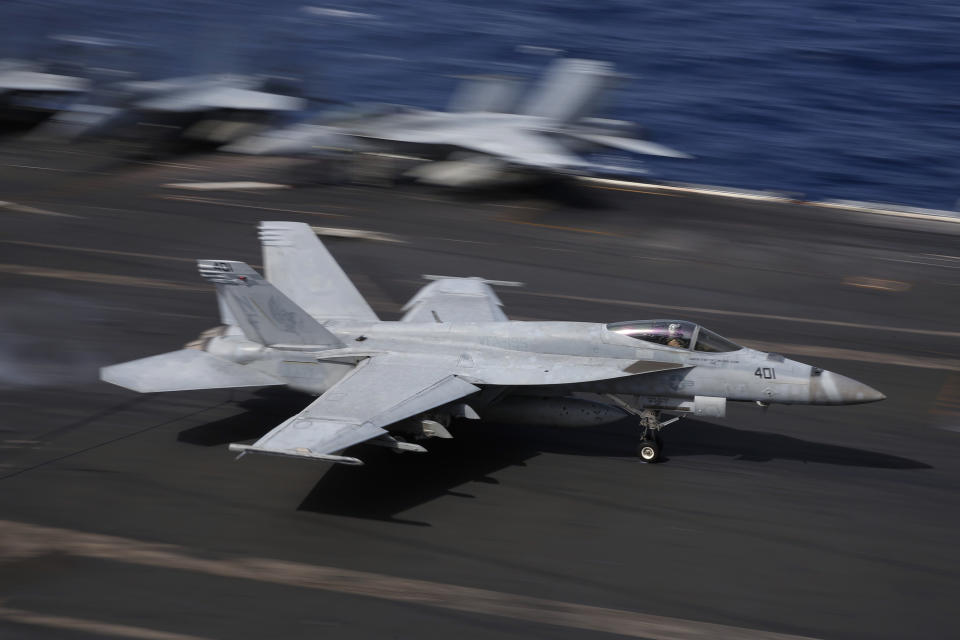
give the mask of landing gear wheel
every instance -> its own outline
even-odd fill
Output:
[[[660,447],[655,440],[642,440],[638,447],[637,454],[645,463],[653,463],[658,461],[660,457]]]

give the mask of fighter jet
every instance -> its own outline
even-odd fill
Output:
[[[663,445],[660,430],[679,416],[724,417],[728,402],[835,405],[875,402],[886,397],[871,387],[841,375],[777,355],[742,347],[695,323],[682,320],[646,320],[610,323],[509,321],[488,279],[435,277],[410,300],[400,321],[381,321],[307,224],[291,222],[262,222],[260,228],[266,278],[241,261],[198,260],[201,275],[214,284],[223,325],[182,350],[105,367],[101,371],[102,380],[140,392],[283,385],[319,397],[252,444],[234,443],[228,448],[241,454],[258,453],[360,465],[361,459],[342,450],[362,442],[405,452],[425,452],[428,438],[451,438],[451,418],[569,426],[591,426],[634,416],[640,425],[638,455],[646,463],[659,460]],[[607,403],[572,396],[577,391],[600,395]]]
[[[322,115],[319,121],[266,132],[224,147],[226,151],[251,154],[297,155],[332,148],[404,154],[427,160],[409,173],[422,182],[447,186],[470,187],[500,184],[507,175],[535,176],[591,173],[601,168],[583,155],[592,151],[614,150],[687,159],[687,154],[634,136],[638,131],[633,123],[592,117],[616,83],[622,78],[609,63],[591,60],[559,59],[549,67],[541,82],[522,98],[518,83],[508,78],[486,76],[467,80],[455,94],[446,112],[384,105],[380,110],[365,109],[356,113]]]
[[[90,81],[84,78],[63,73],[57,65],[50,63],[43,63],[14,59],[0,59],[0,126],[13,129],[26,129],[39,124],[73,103],[90,89]]]
[[[111,137],[133,139],[150,142],[172,140],[195,146],[217,147],[276,125],[279,116],[302,110],[307,104],[306,100],[296,95],[300,89],[293,80],[264,76],[229,74],[210,74],[158,80],[122,82],[104,89],[103,94],[112,96],[110,104],[88,109],[72,119],[64,118],[65,130],[72,128],[70,135],[79,138]]]

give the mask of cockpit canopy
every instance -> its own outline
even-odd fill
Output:
[[[744,348],[697,324],[679,320],[644,320],[613,323],[607,325],[608,330],[630,337],[671,347],[704,352],[731,352]]]

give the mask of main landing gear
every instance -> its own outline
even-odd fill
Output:
[[[638,418],[638,426],[642,428],[641,438],[637,448],[637,454],[645,463],[654,463],[660,461],[663,449],[663,440],[659,431],[681,418],[675,417],[665,421],[661,421],[661,412],[647,409],[638,409],[625,402],[616,396],[607,393],[606,397],[619,407],[628,413]]]

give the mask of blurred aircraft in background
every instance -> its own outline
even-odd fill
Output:
[[[650,463],[661,456],[660,429],[674,420],[660,420],[666,414],[724,417],[727,401],[827,405],[855,404],[883,400],[883,394],[855,380],[774,354],[742,347],[694,323],[680,320],[657,320],[611,323],[509,321],[487,280],[436,276],[404,306],[406,312],[400,321],[381,321],[306,223],[266,222],[260,224],[266,279],[242,261],[199,260],[200,274],[215,284],[223,326],[184,349],[102,368],[102,380],[141,392],[284,385],[320,397],[251,445],[233,444],[229,449],[360,465],[361,460],[338,452],[363,441],[400,451],[426,452],[423,446],[406,440],[453,437],[447,429],[453,417],[507,422],[577,427],[616,421],[634,414],[642,430],[638,455]],[[574,392],[603,393],[612,405],[574,397]],[[635,397],[631,405],[613,393]]]
[[[157,80],[123,82],[104,87],[100,97],[106,104],[83,105],[59,118],[60,133],[76,139],[109,138],[127,139],[149,144],[171,143],[185,147],[201,147],[214,148],[279,124],[283,116],[304,109],[308,101],[299,96],[301,89],[296,79],[271,76],[227,74],[211,74]]]
[[[593,117],[621,78],[607,62],[577,59],[559,59],[550,66],[539,83],[524,95],[519,82],[503,77],[483,77],[466,80],[454,95],[446,112],[392,106],[324,114],[314,121],[262,133],[227,146],[224,150],[239,153],[285,155],[321,154],[331,149],[402,154],[425,160],[407,173],[425,183],[461,187],[493,186],[512,179],[595,172],[603,168],[585,157],[586,153],[607,150],[680,158],[691,157],[681,152],[637,137],[638,128],[634,123]]]
[[[0,59],[0,127],[11,130],[25,130],[43,122],[80,99],[90,88],[90,81],[77,75],[65,65],[61,64],[35,62],[17,59]]]

